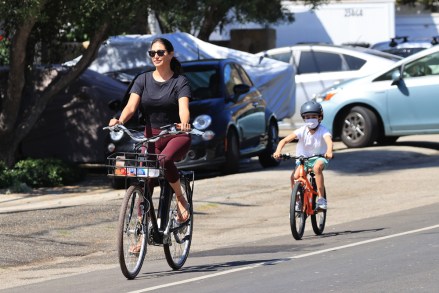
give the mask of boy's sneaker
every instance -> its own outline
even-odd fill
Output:
[[[295,206],[295,211],[297,212],[301,212],[302,210],[302,205],[301,201],[296,201]]]
[[[326,210],[327,208],[327,202],[325,198],[318,198],[317,203],[317,207],[320,209]]]

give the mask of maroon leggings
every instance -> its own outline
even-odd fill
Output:
[[[177,135],[172,135],[160,138],[159,140],[153,143],[150,143],[148,147],[149,151],[154,150],[154,154],[161,154],[165,156],[164,160],[165,176],[166,180],[172,183],[176,182],[179,178],[178,170],[174,162],[178,161],[184,158],[184,157],[189,150],[191,143],[191,138],[189,134],[179,134]],[[161,129],[152,129],[152,133],[147,133],[150,131],[145,131],[145,136],[149,137],[160,134]]]

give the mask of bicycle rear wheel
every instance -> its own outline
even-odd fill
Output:
[[[296,240],[300,240],[304,233],[305,228],[306,214],[303,210],[304,202],[304,191],[303,186],[300,182],[296,182],[293,187],[293,190],[291,195],[290,204],[290,223],[291,231],[293,236]],[[296,202],[299,208],[296,211]]]
[[[148,238],[147,231],[147,227],[141,222],[146,221],[146,217],[142,215],[149,210],[149,204],[143,200],[143,190],[140,186],[132,185],[127,190],[122,203],[119,216],[117,234],[117,245],[120,268],[125,277],[129,279],[134,279],[140,271],[147,251],[146,242]]]
[[[172,269],[177,270],[183,266],[188,257],[192,239],[193,225],[193,216],[192,193],[190,182],[186,177],[181,178],[181,186],[185,192],[186,199],[189,204],[190,219],[184,224],[180,225],[174,220],[177,215],[177,200],[175,194],[173,192],[170,206],[171,216],[169,220],[171,223],[170,235],[168,241],[164,245],[164,250],[167,262]]]
[[[318,209],[314,215],[311,215],[311,221],[313,230],[316,235],[320,235],[323,233],[325,226],[326,220],[327,210],[322,210]],[[313,208],[315,211],[316,200],[317,202],[317,196],[313,194]],[[326,189],[324,192],[324,197],[326,200]]]

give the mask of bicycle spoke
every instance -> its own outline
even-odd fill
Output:
[[[169,240],[167,244],[165,244],[164,249],[167,261],[171,268],[178,269],[182,267],[188,257],[192,238],[193,222],[192,203],[191,196],[187,196],[186,199],[190,206],[189,210],[190,214],[190,219],[184,224],[180,226],[178,222],[175,220],[177,216],[177,200],[175,194],[172,194],[172,198],[170,207],[170,211],[171,217],[170,219],[172,228],[170,230]],[[187,192],[191,192],[188,182],[182,180],[182,186]]]
[[[146,251],[146,238],[144,226],[142,223],[143,215],[143,192],[141,188],[133,185],[129,187],[125,195],[121,208],[119,219],[118,244],[119,261],[123,274],[129,279],[135,278],[140,271]]]

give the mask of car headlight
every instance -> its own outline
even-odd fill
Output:
[[[121,130],[117,130],[119,131],[110,131],[110,136],[113,141],[117,141],[121,140],[124,134],[125,133]]]
[[[212,122],[212,120],[211,116],[207,115],[199,115],[194,119],[193,124],[194,127],[199,130],[203,130],[210,126]]]
[[[337,95],[338,89],[332,89],[332,90],[317,94],[314,96],[314,100],[317,102],[327,101],[331,99],[336,93]]]

